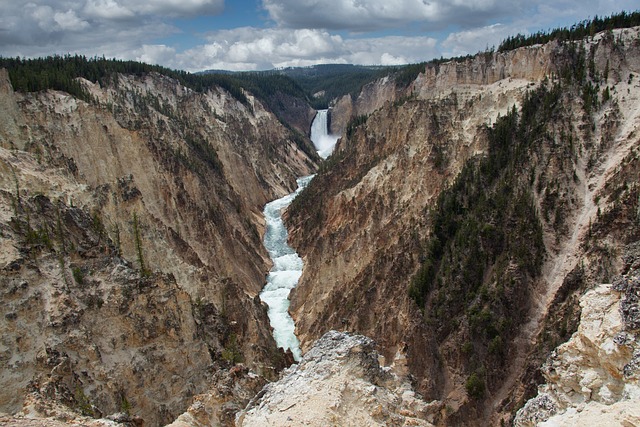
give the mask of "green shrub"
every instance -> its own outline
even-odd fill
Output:
[[[84,274],[81,268],[79,267],[73,267],[72,270],[72,274],[75,281],[78,285],[83,285],[84,283]]]
[[[503,353],[504,347],[504,343],[500,335],[496,335],[490,343],[488,348],[489,352],[489,353],[498,355]]]
[[[235,334],[231,334],[228,340],[225,348],[222,352],[222,358],[229,363],[236,364],[242,362],[243,358],[239,348],[237,344],[237,338]]]
[[[465,384],[466,391],[471,398],[478,400],[484,398],[485,389],[485,385],[484,381],[478,374],[474,372],[468,378]]]
[[[77,386],[75,392],[74,396],[76,404],[76,408],[82,415],[90,417],[95,417],[95,412],[89,398],[85,393],[83,389],[79,386]]]

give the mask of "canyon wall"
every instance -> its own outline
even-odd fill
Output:
[[[27,396],[60,401],[94,416],[126,410],[149,425],[166,424],[187,408],[193,395],[206,391],[212,373],[241,360],[264,377],[273,378],[286,363],[286,357],[274,344],[264,306],[257,298],[270,263],[261,241],[264,225],[261,213],[264,203],[294,190],[296,177],[313,172],[316,158],[307,157],[295,136],[249,93],[246,105],[215,86],[204,93],[194,92],[162,74],[116,75],[103,84],[81,81],[93,100],[90,104],[62,92],[14,93],[6,71],[0,69],[0,140],[2,257],[0,261],[3,306],[0,390],[1,411],[17,412]]]
[[[614,277],[611,284],[600,284],[580,297],[581,315],[579,327],[570,340],[556,348],[542,367],[545,382],[540,386],[536,397],[528,401],[524,407],[518,411],[514,426],[554,425],[574,425],[597,426],[613,424],[626,425],[637,425],[640,421],[640,409],[637,404],[640,394],[640,346],[638,342],[638,331],[640,327],[640,311],[638,307],[638,295],[640,291],[640,244],[636,242],[624,249],[622,275]]]
[[[533,81],[540,81],[560,66],[555,57],[559,48],[556,41],[548,44],[533,46],[502,53],[488,52],[459,61],[427,63],[423,72],[407,87],[398,86],[393,77],[387,77],[365,85],[357,96],[346,95],[333,101],[331,107],[331,132],[337,134],[344,134],[350,119],[362,115],[367,115],[383,107],[385,103],[392,102],[408,96],[416,96],[421,99],[431,99],[456,94],[460,101],[466,101],[466,95],[473,96],[476,87],[489,85],[505,79],[515,79]]]
[[[637,28],[604,33],[580,43],[551,43],[503,53],[481,54],[469,60],[428,67],[404,93],[388,89],[386,80],[365,88],[375,100],[356,108],[357,102],[344,110],[350,118],[368,113],[350,126],[329,161],[287,212],[291,238],[306,264],[299,286],[293,292],[291,309],[304,350],[330,328],[369,335],[378,342],[385,357],[392,357],[400,348],[407,353],[409,368],[424,399],[441,402],[438,424],[493,425],[508,421],[540,382],[538,368],[555,345],[569,338],[579,321],[578,295],[591,283],[606,280],[620,270],[620,248],[639,237],[637,209],[639,169],[637,127],[640,123],[640,50]],[[436,267],[424,266],[432,253],[443,254]],[[334,107],[332,122],[337,123],[339,114]]]

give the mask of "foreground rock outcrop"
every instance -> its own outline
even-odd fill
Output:
[[[186,412],[166,427],[186,427],[235,426],[236,415],[259,393],[266,383],[265,378],[255,373],[242,364],[238,364],[228,370],[221,370],[216,374],[209,390],[205,393],[194,397],[193,402]]]
[[[428,420],[430,408],[412,389],[407,377],[401,374],[404,367],[398,365],[397,370],[381,367],[379,361],[380,355],[375,351],[373,341],[365,336],[330,331],[317,341],[299,363],[284,371],[280,380],[267,385],[238,416],[237,426],[351,426],[431,426]],[[398,356],[397,362],[402,365],[402,355]]]
[[[554,350],[542,369],[546,382],[539,388],[538,395],[527,403],[517,414],[514,425],[525,427],[543,425],[563,426],[640,425],[640,334],[640,310],[639,306],[640,286],[640,245],[636,244],[627,255],[626,273],[614,279],[613,284],[601,284],[581,297],[580,302],[582,312],[578,329],[568,341]]]

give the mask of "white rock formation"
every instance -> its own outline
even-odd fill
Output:
[[[579,328],[569,341],[559,346],[552,354],[542,368],[547,383],[539,387],[539,395],[529,401],[516,415],[515,426],[609,426],[640,426],[640,345],[637,334],[638,294],[640,290],[640,280],[637,275],[628,275],[615,280],[613,285],[603,284],[588,292],[581,299],[582,314]]]
[[[367,337],[334,331],[329,331],[304,355],[300,363],[284,371],[280,380],[267,385],[237,418],[237,426],[296,426],[300,425],[323,426],[407,426],[431,426],[427,419],[430,406],[423,401],[415,394],[406,378],[399,378],[390,368],[382,368],[378,361],[379,355],[374,349],[373,341]]]

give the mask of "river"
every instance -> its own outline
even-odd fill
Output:
[[[290,291],[296,286],[302,273],[303,261],[293,249],[288,244],[288,233],[282,219],[282,212],[307,185],[313,177],[313,175],[297,179],[298,188],[295,192],[266,204],[263,212],[266,220],[266,230],[263,242],[273,262],[273,266],[267,277],[267,281],[260,295],[261,300],[268,305],[268,314],[277,346],[286,350],[291,350],[295,361],[299,361],[302,355],[299,341],[295,334],[295,324],[288,311],[290,303],[289,296]],[[330,155],[338,138],[328,134],[327,123],[327,110],[320,110],[317,114],[312,125],[311,138],[320,156],[325,158]]]

